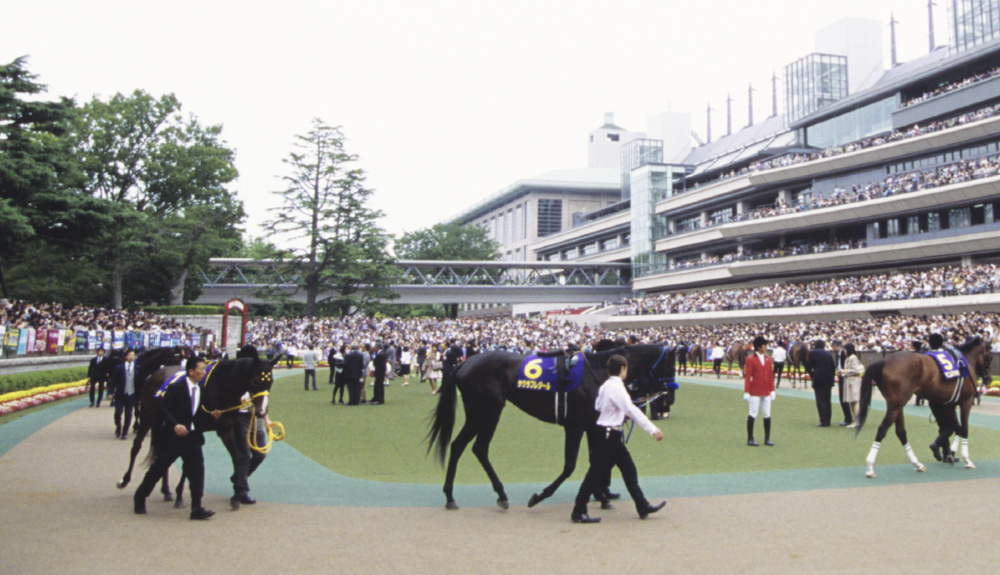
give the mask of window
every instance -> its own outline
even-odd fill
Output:
[[[886,233],[887,237],[895,237],[900,235],[900,222],[898,218],[894,218],[887,221],[886,226]]]
[[[907,227],[906,234],[916,234],[920,233],[920,220],[919,216],[911,216],[907,218]]]
[[[971,209],[967,207],[965,208],[961,208],[949,210],[949,227],[954,228],[969,227],[971,224]]]
[[[607,239],[602,242],[602,250],[605,251],[613,250],[618,248],[620,244],[618,236],[613,238]]]
[[[941,228],[940,214],[936,212],[927,215],[927,231],[932,232],[939,231]]]
[[[583,246],[582,251],[584,256],[595,255],[598,251],[598,242],[587,244]]]
[[[508,210],[506,214],[506,226],[505,235],[507,243],[512,243],[516,241],[516,238],[514,232],[514,217],[513,210]]]
[[[522,216],[522,207],[519,203],[515,208],[514,217],[514,232],[513,237],[514,241],[518,241],[523,239]]]
[[[538,217],[537,232],[539,237],[543,237],[561,232],[562,216],[562,199],[538,199]]]
[[[618,142],[619,140],[619,134],[608,133],[607,136],[608,140],[614,142]]]

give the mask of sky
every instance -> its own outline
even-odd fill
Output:
[[[705,138],[705,107],[712,104],[714,135],[721,134],[727,93],[733,93],[733,127],[747,124],[747,83],[754,84],[757,121],[771,112],[771,74],[814,50],[815,32],[844,17],[860,17],[882,21],[885,62],[889,62],[889,18],[895,14],[899,61],[911,60],[928,53],[927,0],[756,0],[683,1],[679,0],[507,0],[503,2],[394,0],[238,1],[0,0],[0,61],[7,63],[24,54],[50,95],[75,97],[78,103],[141,89],[156,96],[171,92],[204,124],[222,124],[224,140],[235,149],[239,178],[231,187],[246,204],[248,235],[261,236],[260,225],[276,206],[294,136],[305,133],[314,117],[344,130],[348,151],[358,155],[385,229],[397,236],[442,222],[517,181],[555,170],[587,167],[587,134],[602,125],[605,112],[614,112],[616,124],[632,131],[645,131],[647,118],[666,111],[691,113],[693,129]],[[936,44],[947,44],[947,1],[934,7]]]

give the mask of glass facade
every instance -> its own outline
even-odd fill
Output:
[[[537,237],[543,237],[561,232],[562,226],[562,199],[538,199]]]
[[[953,50],[961,52],[981,44],[1000,38],[1000,0],[951,0],[949,7],[949,23],[950,45]]]
[[[896,96],[893,96],[806,127],[806,143],[810,146],[821,148],[839,145],[860,140],[866,137],[892,131],[892,114],[898,107]]]
[[[663,162],[663,144],[661,140],[637,139],[629,142],[622,146],[621,179],[622,186],[621,195],[622,200],[630,199],[631,172],[635,169],[648,164],[659,164]]]
[[[668,261],[666,253],[656,253],[654,244],[656,240],[668,235],[668,219],[655,213],[656,202],[671,196],[676,188],[683,186],[686,173],[685,166],[660,165],[644,165],[630,173],[631,202],[630,241],[634,277],[666,271]]]
[[[847,58],[843,56],[815,53],[804,57],[790,64],[785,67],[786,111],[789,122],[794,122],[827,106],[843,98],[848,96]]]

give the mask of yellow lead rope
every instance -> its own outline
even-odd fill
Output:
[[[266,444],[262,447],[258,445],[256,437],[257,421],[256,409],[249,408],[253,407],[253,399],[260,397],[269,395],[269,391],[264,391],[254,395],[247,400],[235,406],[221,410],[212,410],[221,413],[237,410],[250,409],[251,418],[248,428],[247,437],[247,442],[250,448],[254,451],[264,454],[269,453],[273,441],[282,441],[285,437],[285,431],[283,425],[279,422],[275,421],[268,424],[267,429],[268,439]],[[207,413],[213,413],[202,405],[202,409]],[[272,428],[277,428],[278,432],[274,432]]]

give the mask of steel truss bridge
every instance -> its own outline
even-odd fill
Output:
[[[465,261],[401,261],[394,262],[400,272],[395,284],[389,287],[401,297],[391,303],[410,304],[466,304],[593,303],[605,300],[616,300],[631,294],[631,265],[626,263]],[[221,304],[236,297],[250,304],[274,303],[273,293],[293,302],[305,303],[305,291],[298,288],[299,273],[278,261],[229,258],[212,258],[209,263],[210,271],[202,271],[203,292],[195,304]],[[321,299],[335,294],[320,294]]]

